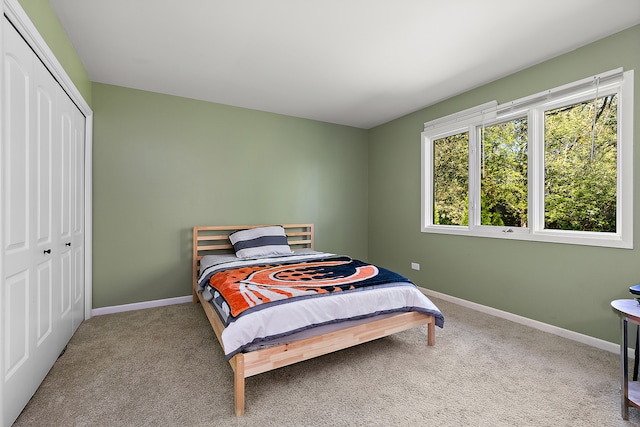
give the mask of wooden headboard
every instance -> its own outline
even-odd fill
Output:
[[[229,240],[229,235],[235,231],[267,226],[272,224],[264,225],[246,225],[224,226],[197,226],[193,227],[193,284],[194,298],[197,287],[197,282],[199,270],[199,263],[203,256],[214,254],[230,254],[234,253],[233,248]],[[284,229],[287,236],[288,242],[292,250],[301,249],[314,249],[314,231],[313,224],[281,224]]]

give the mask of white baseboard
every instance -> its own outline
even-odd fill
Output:
[[[620,345],[565,329],[497,309],[441,293],[420,287],[419,288],[425,295],[434,297],[481,312],[497,317],[502,318],[549,333],[607,351],[614,353],[619,353],[620,349]]]
[[[171,305],[184,303],[192,301],[192,295],[188,296],[178,297],[159,300],[148,301],[144,302],[98,308],[92,310],[92,316],[102,315],[150,308]]]
[[[619,344],[617,344],[555,326],[497,309],[420,287],[419,288],[425,295],[430,296],[475,310],[490,315],[508,320],[575,341],[613,353],[619,353]],[[187,296],[114,306],[98,308],[92,310],[92,315],[95,316],[142,309],[192,302],[192,295]],[[633,349],[629,349],[632,357],[633,355]]]

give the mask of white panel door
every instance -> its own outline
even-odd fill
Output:
[[[34,146],[30,143],[32,107],[31,101],[33,68],[33,54],[25,43],[19,43],[19,37],[10,25],[4,25],[3,36],[5,45],[3,107],[4,156],[3,163],[3,209],[2,222],[4,237],[3,248],[4,264],[2,296],[4,319],[4,363],[3,370],[4,420],[17,416],[16,410],[20,408],[20,402],[30,398],[33,388],[39,384],[39,379],[34,375],[24,375],[30,371],[34,324],[37,320],[34,314],[33,300],[39,273],[35,268],[34,249],[33,210],[34,192],[31,178],[34,160]]]
[[[26,376],[33,377],[32,381],[40,380],[34,389],[24,391],[33,393],[54,363],[66,343],[61,341],[61,336],[68,336],[62,332],[72,327],[69,321],[66,325],[56,314],[55,309],[59,286],[56,276],[56,261],[59,256],[59,243],[56,238],[55,214],[58,202],[58,198],[55,190],[59,178],[55,164],[60,149],[55,130],[55,117],[57,113],[57,93],[59,86],[48,71],[41,65],[36,56],[32,55],[34,62],[32,84],[30,131],[30,142],[33,149],[30,176],[32,192],[33,254],[36,273],[32,288],[30,313],[32,317],[29,370],[21,373],[20,377]]]
[[[4,335],[0,348],[4,356],[2,371],[2,407],[0,425],[11,425],[38,387],[84,317],[84,117],[15,29],[5,20],[3,27],[4,59],[2,125],[2,204],[1,225],[3,229],[2,249],[3,267],[0,285],[0,301]]]
[[[35,215],[34,240],[36,271],[37,270],[34,307],[37,320],[36,327],[36,345],[41,346],[48,342],[54,342],[51,337],[54,331],[53,303],[54,297],[53,247],[54,243],[53,222],[53,205],[55,200],[52,193],[54,178],[52,161],[57,149],[54,143],[53,125],[54,105],[54,98],[51,89],[53,83],[51,76],[42,74],[47,72],[36,67],[34,71],[34,101],[35,112],[32,129],[32,137],[35,141],[33,154],[35,163],[31,176],[33,181],[34,203],[32,210]]]
[[[83,115],[68,97],[60,87],[58,101],[61,149],[58,168],[61,172],[59,191],[60,208],[59,215],[60,221],[57,238],[60,243],[60,280],[62,287],[62,296],[60,310],[60,315],[64,322],[69,324],[68,335],[62,339],[66,343],[73,333],[84,319],[84,181],[84,150],[85,120]]]
[[[58,225],[56,239],[59,243],[56,270],[60,288],[60,297],[58,301],[57,313],[61,320],[63,327],[60,338],[61,343],[66,343],[72,336],[72,292],[74,284],[73,263],[73,254],[71,250],[71,242],[72,238],[71,225],[72,198],[71,179],[72,172],[70,166],[72,159],[71,151],[73,144],[72,137],[73,133],[72,126],[72,111],[68,103],[58,102],[58,126],[57,134],[60,145],[56,168],[60,177],[57,184],[57,191],[59,200],[58,211],[56,216]],[[58,97],[62,102],[62,94]]]
[[[72,333],[76,331],[80,324],[84,319],[85,301],[84,258],[85,254],[84,241],[85,234],[84,221],[84,196],[85,190],[84,186],[85,132],[85,118],[78,109],[65,94],[66,101],[70,103],[72,110],[72,137],[70,153],[71,193],[71,239],[69,243],[69,247],[72,253],[72,267],[73,275],[71,295],[72,323]]]

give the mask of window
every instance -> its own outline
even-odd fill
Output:
[[[468,196],[468,147],[468,132],[451,135],[434,140],[433,145],[434,168],[433,189],[434,208],[433,215],[435,224],[452,225],[468,225],[468,212],[467,208]]]
[[[528,121],[526,115],[483,127],[480,132],[480,224],[490,226],[527,227],[528,217]]]
[[[422,138],[422,231],[427,232],[602,246],[632,248],[633,71],[623,72],[619,69],[501,105],[495,101],[426,123]]]

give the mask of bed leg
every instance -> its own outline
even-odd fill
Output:
[[[234,373],[234,396],[235,412],[236,416],[240,416],[244,415],[245,407],[245,389],[244,366],[244,358],[242,354],[237,354],[234,359],[236,359]]]
[[[432,319],[433,320],[428,323],[428,346],[434,346],[435,344],[435,321]]]
[[[193,304],[197,304],[199,301],[197,294],[194,290],[192,293],[192,298]]]

